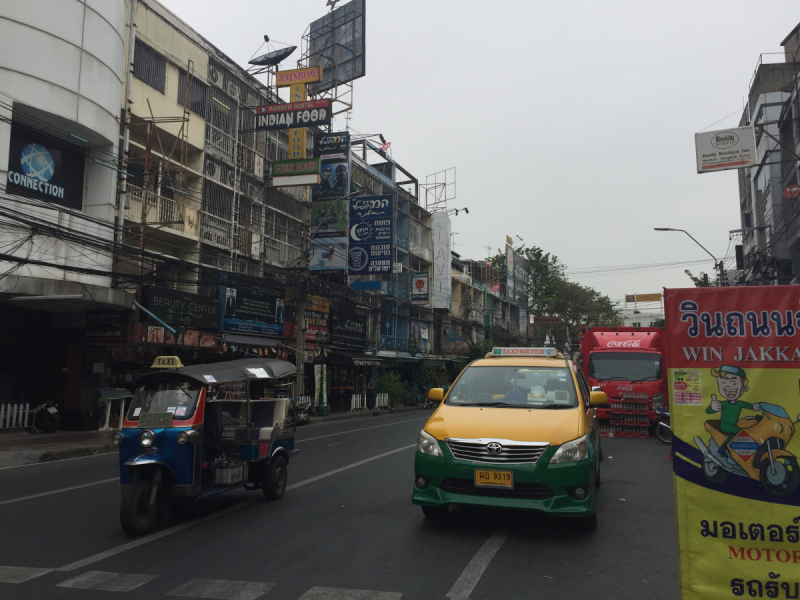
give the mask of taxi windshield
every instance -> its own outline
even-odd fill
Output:
[[[577,406],[577,396],[572,375],[566,367],[489,366],[474,366],[466,369],[455,383],[446,400],[446,404],[457,406],[488,406],[504,408],[572,408]]]
[[[161,413],[172,412],[174,419],[186,419],[193,416],[201,387],[200,383],[188,380],[175,379],[150,381],[137,387],[130,407],[127,414],[129,420],[138,421],[141,415],[147,413]]]

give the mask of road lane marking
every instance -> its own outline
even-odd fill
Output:
[[[167,593],[167,596],[221,600],[255,600],[270,590],[276,584],[270,583],[224,580],[202,579],[193,579]]]
[[[508,536],[508,532],[499,532],[492,535],[483,545],[475,555],[446,595],[450,600],[468,600],[473,590],[482,576],[485,570],[493,558]]]
[[[0,505],[6,505],[27,500],[43,497],[60,493],[93,486],[111,482],[119,482],[119,477],[113,477],[115,478],[106,479],[93,482],[50,491],[16,498],[2,501],[0,501]]]
[[[98,571],[89,571],[56,585],[60,587],[78,589],[87,589],[117,592],[128,592],[149,582],[158,577],[154,575],[132,574]]]
[[[55,570],[60,571],[72,571],[95,563],[180,531],[187,528],[253,505],[260,501],[250,500],[224,509],[196,520],[176,525],[155,533],[151,534],[72,563]],[[416,444],[410,444],[345,466],[293,484],[287,485],[287,490],[291,490],[376,460],[403,451],[416,447]]]
[[[13,584],[22,583],[41,576],[51,572],[54,569],[44,568],[18,567],[10,566],[0,566],[0,582]]]
[[[296,444],[303,442],[316,440],[346,434],[363,431],[378,428],[422,421],[427,421],[428,417],[421,419],[413,419],[367,427],[319,436],[295,441]]]
[[[301,596],[298,600],[401,600],[403,594],[399,593],[366,590],[334,588],[318,587],[314,587]]]

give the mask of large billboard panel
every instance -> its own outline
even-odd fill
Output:
[[[412,273],[411,282],[411,288],[410,299],[412,304],[418,304],[425,305],[429,303],[430,290],[429,279],[429,272],[425,271],[423,272],[416,272]]]
[[[347,268],[347,239],[348,205],[347,199],[314,202],[311,206],[311,233],[310,248],[311,256],[309,266],[309,270],[343,270]]]
[[[506,258],[506,295],[507,299],[512,301],[515,299],[515,295],[514,291],[515,287],[514,273],[515,269],[515,253],[512,247],[507,243],[505,248]]]
[[[319,67],[323,70],[321,82],[309,85],[311,94],[317,95],[336,86],[365,76],[365,0],[352,0],[310,24],[308,36],[308,63],[310,67]]]
[[[737,597],[792,598],[800,594],[800,580],[796,563],[800,555],[800,469],[797,458],[800,442],[794,439],[800,412],[800,326],[800,286],[770,286],[675,289],[665,289],[668,380],[671,414],[674,485],[678,531],[681,596],[683,600],[719,600]]]
[[[310,255],[309,270],[313,271],[334,270],[343,270],[347,268],[347,242],[345,238],[317,238],[310,241]]]
[[[349,200],[349,224],[348,275],[372,274],[387,274],[392,272],[393,248],[393,201],[391,195],[355,197]]]
[[[12,121],[9,145],[7,192],[32,197],[79,210],[83,209],[83,201],[85,154],[83,150],[69,144],[55,140],[50,136]]]
[[[284,288],[273,288],[249,282],[245,284],[223,274],[223,282],[220,286],[220,300],[222,307],[221,332],[235,332],[279,337],[283,336],[284,322]]]
[[[758,165],[757,150],[754,130],[753,126],[748,126],[708,132],[695,133],[697,172],[704,173],[749,167]]]
[[[305,341],[310,342],[316,342],[317,333],[327,334],[329,330],[330,302],[327,298],[313,295],[307,295],[305,305],[305,318],[306,326]],[[299,291],[287,289],[285,298],[286,308],[286,313],[282,336],[287,339],[297,339],[297,327],[296,318],[299,296]]]
[[[163,321],[168,320],[167,310],[171,309],[179,318],[188,318],[188,327],[213,331],[218,331],[220,324],[220,300],[172,289],[149,286],[143,286],[140,301],[145,308]],[[192,317],[187,317],[190,312]]]
[[[321,176],[319,185],[312,188],[312,201],[316,201],[343,197],[349,194],[350,186],[350,134],[346,132],[335,132],[333,133],[322,133],[318,135],[315,146],[315,155],[321,162],[319,171]]]
[[[452,296],[451,265],[451,224],[449,216],[444,212],[435,212],[433,215],[432,226],[434,261],[433,301],[431,306],[435,309],[450,309]]]
[[[365,317],[356,314],[351,310],[347,310],[342,308],[332,310],[331,329],[331,344],[336,347],[355,349],[360,349],[365,347],[366,343],[366,338],[367,322]]]

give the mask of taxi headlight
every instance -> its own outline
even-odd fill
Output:
[[[588,437],[585,435],[573,440],[562,444],[550,460],[550,464],[568,463],[581,461],[588,459]]]
[[[155,440],[156,436],[155,432],[149,429],[145,429],[140,433],[139,440],[140,445],[144,447],[148,447],[152,446]]]
[[[417,444],[417,451],[429,455],[439,457],[444,457],[437,441],[437,439],[422,429],[420,432]]]

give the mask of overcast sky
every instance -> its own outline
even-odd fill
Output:
[[[713,260],[685,234],[653,232],[653,227],[685,228],[717,258],[734,254],[728,231],[740,228],[736,171],[696,175],[693,134],[720,120],[711,130],[737,125],[760,53],[781,53],[780,43],[800,20],[798,4],[787,0],[587,1],[366,0],[366,76],[356,81],[351,126],[355,133],[382,133],[392,144],[392,157],[419,178],[455,166],[457,170],[457,198],[448,206],[471,211],[453,218],[454,250],[468,258],[486,258],[486,246],[502,248],[506,234],[555,254],[567,266],[570,279],[591,286],[618,301],[626,294],[659,292],[662,287],[690,287],[683,269],[713,271]],[[298,46],[309,23],[328,12],[324,0],[161,0],[164,4],[232,58],[245,66],[264,37]],[[293,69],[293,55],[282,66]]]

